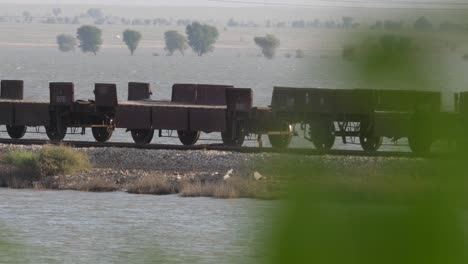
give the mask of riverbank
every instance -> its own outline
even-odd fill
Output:
[[[392,177],[398,179],[389,173],[398,170],[404,175],[411,173],[410,167],[426,161],[419,159],[389,158],[313,156],[299,156],[272,154],[252,154],[212,151],[186,151],[101,148],[77,149],[90,160],[92,168],[84,172],[46,176],[4,164],[0,165],[0,187],[89,191],[122,191],[141,194],[177,194],[188,197],[204,196],[222,198],[255,198],[270,199],[282,197],[287,191],[288,185],[298,181],[319,181],[323,178],[353,186],[368,182],[372,176],[380,180]],[[0,145],[0,156],[13,151],[39,153],[43,146],[22,146]]]

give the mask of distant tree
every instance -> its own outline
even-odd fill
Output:
[[[418,30],[429,30],[433,27],[429,20],[424,16],[422,16],[416,20],[414,24],[414,28]]]
[[[57,42],[59,50],[65,52],[73,51],[77,45],[77,41],[76,38],[70,35],[66,34],[61,34],[57,36]]]
[[[103,13],[101,9],[97,8],[91,8],[87,10],[87,15],[95,19],[103,18]]]
[[[77,33],[77,37],[80,42],[79,46],[83,52],[91,52],[95,54],[96,55],[99,50],[101,45],[102,45],[102,32],[98,27],[86,25],[79,28],[78,27]]]
[[[294,57],[301,59],[305,57],[305,54],[303,50],[301,49],[297,49],[296,52],[296,56]]]
[[[318,28],[319,26],[320,28],[321,23],[319,19],[315,19],[312,23],[312,27]]]
[[[235,27],[239,26],[239,23],[238,22],[233,19],[235,18],[230,18],[227,24],[228,27]]]
[[[371,29],[374,29],[378,30],[382,29],[384,24],[383,22],[379,20],[380,21],[376,21],[376,22],[372,27],[371,25]]]
[[[279,22],[275,25],[277,26],[275,27],[282,28],[286,27],[286,22]]]
[[[123,40],[126,44],[128,47],[130,51],[132,56],[133,56],[134,52],[137,48],[142,37],[142,35],[140,32],[133,30],[128,29],[123,32]]]
[[[30,12],[28,11],[24,11],[22,14],[25,23],[29,23],[32,22],[32,16]]]
[[[296,20],[298,21],[293,21],[292,23],[292,27],[295,28],[304,28],[306,24],[304,20]]]
[[[326,21],[325,23],[325,27],[329,29],[337,28],[336,27],[336,22],[334,21]]]
[[[166,47],[164,48],[168,51],[168,55],[172,56],[175,51],[178,50],[183,56],[184,54],[184,50],[188,48],[187,44],[187,40],[185,36],[176,31],[173,30],[165,32],[165,41]]]
[[[52,12],[54,16],[58,16],[62,13],[62,9],[60,8],[53,8]]]
[[[72,24],[80,24],[80,21],[78,16],[75,16],[72,21]]]
[[[188,45],[192,48],[194,52],[201,56],[206,53],[213,51],[214,48],[213,45],[218,39],[219,35],[217,28],[209,25],[203,24],[198,23],[200,22],[194,22],[191,24],[186,26],[186,33],[188,37]]]
[[[279,47],[280,43],[279,39],[278,39],[273,35],[268,34],[268,35],[260,37],[256,37],[254,38],[255,44],[261,48],[263,54],[266,58],[271,59],[274,57],[277,47]]]
[[[57,19],[54,17],[48,17],[44,22],[44,23],[49,24],[55,24],[57,23]]]
[[[344,16],[346,17],[342,17],[343,27],[347,29],[353,28],[352,27],[354,19],[351,17],[350,17]]]

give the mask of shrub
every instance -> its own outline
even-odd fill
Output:
[[[22,151],[14,151],[7,153],[3,158],[3,162],[6,164],[11,165],[19,169],[26,170],[34,171],[39,170],[39,162],[38,155],[34,153],[30,152]]]
[[[140,179],[134,183],[127,187],[127,192],[135,194],[147,194],[162,195],[173,194],[177,192],[177,187],[172,183],[167,180],[161,178],[156,176],[147,176]]]
[[[187,181],[180,184],[180,195],[183,197],[211,197],[221,199],[252,198],[261,199],[274,199],[280,197],[281,193],[275,190],[271,184],[267,182],[237,177],[233,177],[225,181],[211,181],[207,182],[197,181]]]
[[[199,180],[195,180],[193,181],[186,181],[181,183],[180,186],[180,192],[179,192],[182,197],[213,197],[215,189],[217,184],[212,182],[203,182]]]
[[[39,154],[39,161],[41,173],[45,176],[53,176],[63,174],[72,174],[78,172],[86,171],[91,168],[90,160],[83,154],[69,147],[61,146],[46,146],[42,148]]]
[[[58,47],[60,51],[65,52],[73,51],[77,45],[77,41],[75,37],[70,35],[65,34],[61,34],[57,36],[57,41]]]
[[[273,35],[267,34],[266,36],[262,37],[255,37],[254,40],[255,44],[261,48],[263,54],[266,58],[271,59],[275,56],[276,49],[280,46],[280,40]]]

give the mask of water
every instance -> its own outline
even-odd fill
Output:
[[[18,244],[23,259],[31,263],[193,263],[257,263],[264,257],[262,231],[271,229],[272,220],[270,216],[270,210],[277,206],[277,202],[241,199],[237,200],[220,200],[204,198],[181,198],[177,196],[155,196],[131,195],[124,193],[113,193],[97,194],[66,191],[62,192],[42,191],[23,191],[0,189],[0,240]],[[0,253],[0,263],[5,263]]]

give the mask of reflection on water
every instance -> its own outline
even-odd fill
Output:
[[[271,209],[277,206],[277,202],[249,200],[227,200],[178,198],[178,196],[151,196],[131,195],[124,193],[110,193],[100,194],[73,192],[22,191],[0,189],[0,237],[5,238],[4,230],[8,230],[7,242],[21,245],[22,256],[32,263],[189,263],[258,263],[263,257],[263,252],[259,251],[261,240],[261,230],[271,230],[272,219],[268,216]],[[0,263],[3,263],[2,256],[0,251]]]

